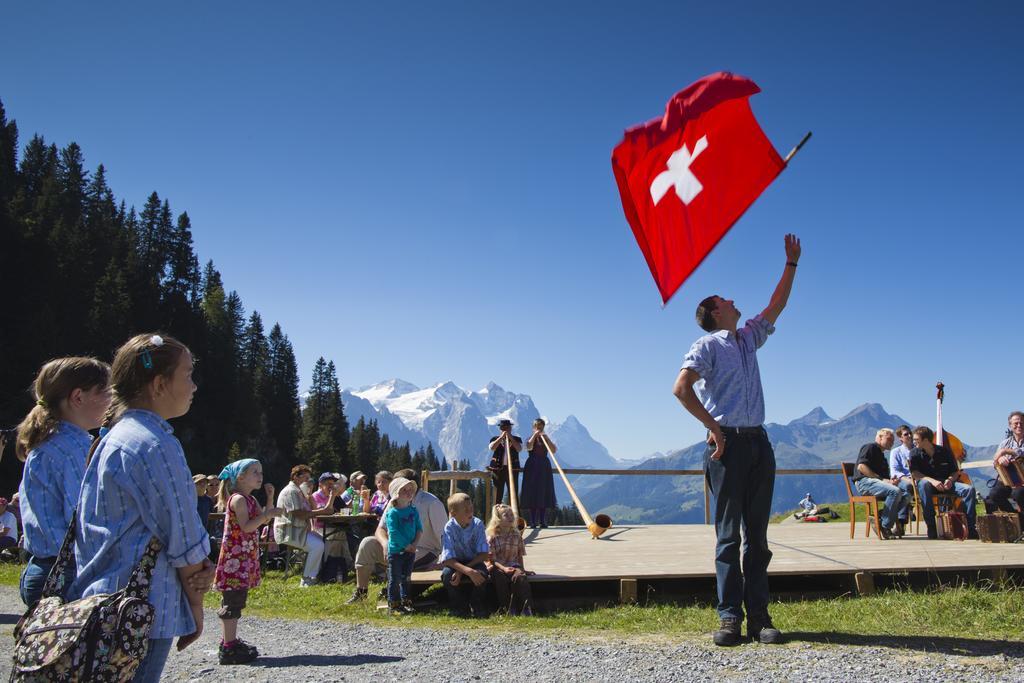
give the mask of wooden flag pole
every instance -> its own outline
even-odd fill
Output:
[[[612,519],[607,515],[599,514],[596,519],[592,519],[585,508],[556,458],[552,446],[548,440],[546,434],[541,433],[541,438],[550,457],[562,478],[565,485],[588,529],[595,540],[612,526]]]
[[[788,153],[784,159],[784,163],[788,164],[788,163],[794,156],[804,145],[812,136],[812,132],[808,131],[805,135],[793,149]]]

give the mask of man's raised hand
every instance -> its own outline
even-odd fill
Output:
[[[799,238],[793,234],[786,234],[784,239],[787,262],[797,263],[801,254],[801,246]]]

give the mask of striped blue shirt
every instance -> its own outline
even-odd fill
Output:
[[[28,453],[19,492],[25,550],[36,557],[49,558],[57,555],[71,521],[85,471],[85,462],[92,438],[83,428],[68,422],[61,422],[55,432]]]
[[[78,575],[70,593],[74,597],[113,592],[125,586],[132,570],[141,557],[150,538],[154,535],[164,544],[153,571],[149,599],[155,610],[154,624],[149,635],[151,639],[169,638],[194,633],[196,626],[175,568],[200,563],[210,552],[209,538],[196,513],[197,497],[183,450],[170,425],[154,413],[142,410],[128,410],[103,439],[86,470],[79,503],[75,553]]]
[[[464,529],[453,516],[445,525],[441,536],[442,552],[438,559],[439,564],[449,560],[454,560],[465,563],[470,561],[479,554],[489,552],[489,547],[485,534],[485,526],[479,518],[473,517],[471,523]]]
[[[755,427],[763,424],[765,417],[763,392],[756,353],[776,328],[761,316],[756,315],[734,334],[724,330],[717,330],[698,339],[684,358],[682,369],[692,369],[700,375],[701,380],[693,385],[697,396],[712,418],[722,426],[737,427]]]

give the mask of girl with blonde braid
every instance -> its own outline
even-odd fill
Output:
[[[498,504],[493,507],[492,515],[486,530],[486,535],[491,558],[489,563],[490,575],[495,587],[499,609],[507,609],[510,616],[532,616],[532,596],[528,576],[534,573],[526,570],[524,565],[525,547],[515,514],[510,506],[503,504]]]
[[[91,357],[67,357],[49,361],[42,366],[33,385],[34,405],[18,427],[16,453],[25,464],[19,491],[20,508],[24,533],[24,548],[30,557],[20,577],[20,591],[23,602],[30,608],[40,599],[46,578],[55,560],[72,517],[85,471],[87,454],[92,440],[88,431],[99,427],[111,401],[109,384],[110,366]]]

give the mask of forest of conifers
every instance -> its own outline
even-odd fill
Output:
[[[34,403],[29,388],[41,364],[53,357],[90,354],[110,363],[116,347],[136,333],[153,331],[173,335],[190,347],[196,359],[197,392],[190,412],[173,423],[193,472],[218,473],[228,460],[254,456],[263,462],[267,480],[282,486],[292,465],[307,462],[316,470],[373,472],[407,466],[440,468],[431,445],[411,453],[408,444],[395,444],[371,422],[347,424],[335,364],[321,358],[314,367],[305,407],[301,406],[296,357],[288,336],[276,322],[268,328],[257,310],[247,312],[239,293],[227,288],[212,260],[202,265],[193,247],[192,228],[187,211],[174,212],[168,199],[152,191],[140,210],[118,197],[108,185],[104,165],[88,166],[84,152],[74,141],[60,148],[36,133],[19,149],[19,130],[0,104],[0,294],[4,303],[0,320],[0,427],[14,427]],[[10,496],[19,481],[21,468],[10,442],[0,466],[0,495]]]
[[[448,469],[449,464],[436,456],[432,443],[412,450],[408,443],[396,444],[372,421],[348,425],[335,364],[321,356],[315,364],[304,403],[300,402],[300,382],[294,348],[279,323],[267,328],[258,310],[247,312],[238,291],[229,290],[211,259],[202,264],[193,247],[192,224],[186,211],[175,214],[168,199],[153,190],[140,210],[115,195],[102,164],[89,168],[83,150],[73,141],[60,148],[36,133],[20,149],[18,127],[0,102],[0,298],[0,428],[14,428],[34,403],[30,388],[41,365],[52,357],[90,355],[110,363],[117,347],[136,333],[158,332],[176,337],[190,348],[196,360],[195,380],[199,387],[189,413],[172,422],[193,473],[217,474],[228,461],[250,456],[262,461],[266,480],[281,489],[293,464],[308,463],[316,473],[327,471],[373,473],[383,469]],[[22,469],[10,438],[0,464],[0,496],[10,497],[17,489]],[[478,511],[483,509],[484,491],[479,482],[461,481],[457,486],[472,495]],[[575,509],[566,507],[552,511],[552,522],[582,523]],[[439,482],[430,488],[444,499],[448,485]],[[456,469],[470,469],[468,460],[450,463]]]

